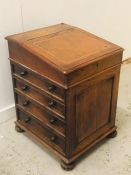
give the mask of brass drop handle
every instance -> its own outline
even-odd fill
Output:
[[[21,90],[24,91],[28,90],[30,88],[26,85],[25,85],[21,87]]]
[[[28,106],[30,103],[30,101],[25,101],[23,104],[23,106]]]
[[[32,119],[28,117],[24,119],[24,122],[27,123]]]
[[[50,85],[48,88],[48,89],[50,92],[54,91],[56,87],[54,85]]]
[[[55,136],[53,136],[49,139],[53,142],[55,142],[57,137]]]
[[[49,120],[51,124],[54,124],[56,122],[56,118],[52,117],[54,118],[52,118]]]
[[[20,75],[23,76],[27,75],[27,71],[22,71],[21,70]]]
[[[50,107],[54,107],[55,106],[55,102],[53,100],[49,102],[48,105]]]

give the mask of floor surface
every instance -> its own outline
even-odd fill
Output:
[[[119,94],[117,113],[117,117],[118,135],[115,139],[106,139],[96,146],[89,152],[83,156],[76,166],[74,170],[67,172],[61,169],[57,158],[48,152],[39,145],[34,143],[36,142],[30,139],[26,134],[16,133],[14,129],[14,122],[15,118],[4,122],[0,124],[0,175],[61,175],[67,175],[65,174],[72,175],[131,175],[131,64],[126,64],[122,67]]]

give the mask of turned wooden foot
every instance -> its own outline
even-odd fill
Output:
[[[25,132],[23,129],[16,125],[15,128],[16,131],[22,133],[20,132]]]
[[[113,138],[117,136],[117,131],[116,130],[114,131],[107,136],[109,138]]]
[[[73,162],[69,164],[65,163],[66,162],[61,161],[61,165],[62,169],[67,170],[65,171],[69,171],[72,170],[75,166],[75,162]]]

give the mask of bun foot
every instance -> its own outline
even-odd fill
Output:
[[[115,138],[117,135],[117,131],[116,130],[114,131],[107,136],[107,138]]]
[[[16,124],[15,129],[16,131],[20,133],[22,132],[26,132],[18,126]]]
[[[66,162],[61,161],[61,165],[62,169],[66,170],[64,171],[69,171],[73,169],[75,166],[75,162],[73,162],[69,164],[65,163]]]

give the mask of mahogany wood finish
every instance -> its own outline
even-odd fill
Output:
[[[52,26],[31,31],[6,37],[8,41],[13,83],[17,117],[16,126],[16,130],[19,132],[27,131],[41,143],[56,154],[61,160],[61,167],[66,170],[70,170],[74,167],[76,159],[98,142],[107,137],[113,138],[117,135],[115,121],[117,101],[119,79],[123,50],[122,48],[114,44],[100,38],[79,28],[67,25],[62,23]]]

